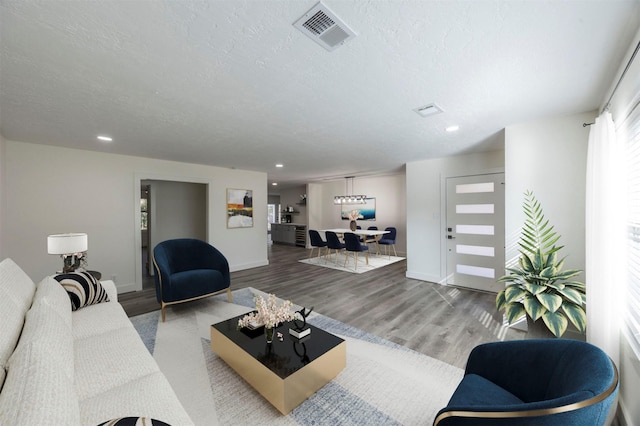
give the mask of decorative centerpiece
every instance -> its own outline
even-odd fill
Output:
[[[277,297],[273,294],[269,294],[266,301],[262,296],[255,295],[254,299],[256,306],[256,312],[252,312],[246,315],[238,321],[238,327],[245,327],[253,329],[258,328],[263,326],[267,343],[273,342],[274,331],[281,323],[294,320],[299,318],[299,313],[292,311],[292,303],[288,300],[278,305]]]
[[[307,336],[311,333],[311,329],[307,327],[306,319],[310,314],[313,310],[313,307],[307,310],[304,306],[302,309],[296,312],[297,318],[293,320],[294,328],[290,328],[289,331],[290,334],[298,339],[301,339]]]
[[[349,214],[350,225],[350,229],[351,231],[355,231],[357,229],[357,225],[356,221],[359,217],[360,215],[360,211],[356,209],[353,209]]]

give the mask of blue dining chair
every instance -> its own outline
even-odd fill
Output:
[[[386,245],[386,253],[390,256],[390,247],[392,247],[394,252],[394,256],[397,256],[396,247],[395,249],[396,239],[396,234],[397,232],[395,227],[388,227],[384,229],[390,233],[385,233],[379,241],[378,239],[378,245]]]
[[[334,250],[336,254],[336,263],[337,261],[338,253],[345,249],[345,244],[340,241],[336,233],[332,231],[326,231],[325,233],[327,244],[327,255],[325,259],[325,264],[327,260],[326,258],[331,255],[331,250]]]
[[[344,266],[346,267],[350,252],[353,253],[355,264],[355,268],[357,271],[358,257],[358,253],[365,252],[366,254],[366,263],[368,266],[368,245],[362,244],[359,236],[353,233],[345,233],[344,236],[346,253]]]
[[[318,248],[318,259],[321,255],[323,246],[325,249],[327,246],[327,242],[323,240],[318,231],[309,229],[309,233],[310,239],[310,244],[312,248],[308,258],[311,259],[313,252],[314,248]],[[326,256],[326,249],[325,254]]]

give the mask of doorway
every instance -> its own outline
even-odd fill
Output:
[[[446,253],[447,265],[446,284],[497,293],[505,286],[496,282],[504,268],[505,261],[504,188],[504,173],[493,173],[488,174],[446,178]]]
[[[207,241],[207,215],[208,185],[203,183],[181,182],[165,180],[149,180],[140,181],[140,221],[141,237],[140,241],[142,290],[155,287],[152,257],[153,247],[165,240],[177,238],[194,238]]]

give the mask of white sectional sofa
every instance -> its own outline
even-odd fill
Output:
[[[10,258],[0,262],[0,425],[98,425],[111,420],[126,417],[147,417],[175,426],[189,425],[193,423],[118,302],[115,284],[104,280],[102,284],[111,301],[92,305],[73,311],[66,291],[54,278],[46,277],[37,286]]]

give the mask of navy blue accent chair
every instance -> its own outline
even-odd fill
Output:
[[[394,256],[397,256],[396,247],[395,249],[396,240],[396,236],[397,232],[395,227],[388,227],[384,230],[390,232],[383,235],[378,242],[378,245],[386,245],[386,251],[390,258],[390,248],[393,248]]]
[[[368,245],[362,244],[359,236],[353,233],[345,233],[344,236],[346,254],[345,258],[345,262],[344,266],[346,267],[350,252],[353,253],[355,264],[355,269],[357,269],[358,259],[358,253],[365,252],[366,254],[366,263],[368,266]]]
[[[314,248],[318,248],[318,258],[320,257],[322,252],[322,248],[327,248],[327,242],[323,240],[318,231],[309,229],[309,233],[310,239],[310,244],[312,248],[309,256],[309,260],[312,256]]]
[[[339,252],[345,248],[345,244],[340,241],[336,233],[332,231],[325,231],[325,233],[327,244],[327,254],[330,255],[333,249],[336,253],[336,262],[337,258]],[[326,258],[325,261],[326,264]]]
[[[605,425],[618,392],[619,381],[617,369],[609,357],[600,348],[582,341],[556,338],[508,341],[483,344],[474,348],[469,356],[464,377],[451,398],[446,408],[440,410],[434,421],[434,425],[442,426],[459,425],[519,425],[530,426]]]
[[[153,262],[155,273],[156,294],[157,300],[161,303],[162,321],[165,322],[165,308],[169,305],[195,300],[227,291],[228,302],[232,301],[230,286],[230,275],[228,262],[224,255],[214,247],[206,242],[196,239],[184,239],[174,239],[161,242],[153,249]]]

